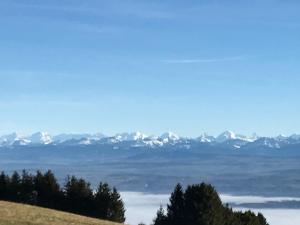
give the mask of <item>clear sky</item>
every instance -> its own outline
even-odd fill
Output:
[[[45,0],[0,0],[0,134],[18,131],[25,133],[43,130],[53,133],[70,132],[102,132],[108,134],[125,131],[140,131],[151,134],[159,134],[164,131],[173,131],[186,136],[196,136],[205,131],[215,135],[227,129],[247,134],[255,132],[261,135],[268,135],[300,133],[300,0],[244,0],[192,0],[188,1],[170,0]]]

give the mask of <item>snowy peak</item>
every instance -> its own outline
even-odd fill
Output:
[[[64,133],[62,134],[60,134],[53,137],[53,141],[58,143],[62,143],[73,140],[74,141],[86,140],[86,143],[88,143],[95,140],[99,140],[107,136],[101,133],[91,134],[79,134],[67,133],[69,134]]]
[[[199,144],[200,142],[202,147],[203,145],[212,146],[220,146],[232,149],[258,149],[262,148],[266,149],[279,149],[291,145],[300,144],[300,135],[296,134],[289,136],[280,135],[275,137],[260,137],[255,134],[248,136],[237,134],[231,131],[226,131],[215,137],[205,133],[196,138],[184,138],[172,132],[165,133],[160,136],[147,135],[141,132],[123,133],[108,137],[100,133],[92,134],[63,134],[52,136],[46,132],[38,132],[27,136],[16,133],[0,136],[0,147],[17,146],[44,145],[70,145],[74,146],[79,145],[111,145],[115,147],[121,146],[130,148],[131,147],[148,147],[155,148],[173,146],[188,149],[192,147],[200,148]]]
[[[118,141],[135,141],[142,140],[148,137],[144,134],[140,132],[135,132],[133,133],[122,133],[118,134],[113,137],[114,138]]]
[[[47,145],[53,142],[51,135],[50,135],[46,132],[39,132],[32,134],[29,138],[30,142],[33,144],[43,144]]]
[[[252,135],[252,137],[248,137],[244,135],[237,134],[231,131],[225,131],[216,138],[216,142],[221,143],[232,140],[235,140],[247,142],[252,142],[258,139],[258,136],[255,134]]]
[[[279,141],[285,141],[285,140],[289,139],[289,137],[281,134],[279,135],[275,138],[275,139]]]
[[[148,136],[140,132],[136,132],[132,134],[133,141],[134,140],[143,140],[148,137]]]
[[[160,136],[155,136],[153,135],[149,136],[143,133],[139,132],[134,132],[132,133],[124,133],[116,134],[116,135],[109,138],[108,139],[109,143],[116,144],[116,143],[125,142],[135,142],[137,143],[132,145],[135,146],[139,146],[143,145],[148,146],[161,146],[165,144],[172,143],[176,143],[180,138],[176,133],[170,132],[165,133]]]
[[[27,138],[23,135],[19,134],[15,132],[7,135],[2,135],[4,136],[0,137],[0,146],[7,145],[25,145],[31,142],[29,141],[31,140],[25,139]]]
[[[62,133],[64,134],[60,134],[53,137],[53,141],[60,143],[61,143],[71,140],[80,140],[84,138],[88,138],[90,136],[87,134],[70,134]]]
[[[171,141],[172,142],[178,141],[180,139],[179,135],[176,134],[172,132],[167,132],[163,134],[159,137],[164,141],[162,142],[165,142],[166,143]]]
[[[230,131],[226,131],[222,133],[216,138],[217,143],[218,142],[221,143],[229,140],[233,140],[237,139],[236,134],[234,132]]]
[[[209,143],[214,142],[216,138],[205,133],[201,134],[197,139],[199,141],[203,143]]]

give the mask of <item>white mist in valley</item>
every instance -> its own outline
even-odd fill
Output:
[[[132,225],[136,225],[142,222],[148,224],[146,225],[151,224],[156,214],[156,213],[160,206],[166,207],[168,203],[169,199],[169,195],[161,194],[148,194],[137,192],[122,192],[121,195],[123,200],[125,204],[126,212],[126,223]]]
[[[155,218],[156,213],[160,206],[166,207],[169,201],[170,195],[164,194],[152,194],[136,192],[122,192],[121,194],[126,206],[126,223],[132,225],[137,225],[142,222],[148,225],[152,223],[154,216]],[[300,209],[250,209],[256,213],[261,212],[265,216],[270,225],[295,225],[300,224]],[[273,197],[247,196],[219,195],[224,203],[228,203],[228,202],[237,204],[250,203],[265,203],[271,201],[277,202],[286,201],[299,201],[300,198]],[[245,208],[236,208],[236,210],[248,210]]]

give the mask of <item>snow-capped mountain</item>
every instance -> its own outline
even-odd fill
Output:
[[[113,138],[118,141],[136,141],[145,139],[148,136],[140,132],[135,132],[133,133],[126,133],[116,134]]]
[[[47,145],[53,142],[51,135],[46,132],[39,132],[32,134],[29,138],[30,143],[33,144],[43,144]]]
[[[178,137],[180,136],[172,132],[167,132],[163,134],[160,136],[160,140],[161,138],[164,144],[165,143],[175,142],[181,139],[182,138]]]
[[[26,138],[26,136],[19,134],[15,132],[7,135],[4,135],[0,137],[0,146],[7,145],[11,146],[12,145],[26,145],[30,143],[30,140]]]
[[[209,135],[205,133],[202,134],[196,139],[203,143],[209,143],[217,141],[215,140],[217,139],[213,136]]]
[[[278,149],[280,148],[282,144],[282,140],[277,138],[278,137],[272,138],[267,137],[263,137],[259,139],[251,144],[249,144],[250,147],[255,148],[261,147],[265,148]]]
[[[58,144],[72,144],[74,145],[79,144],[88,145],[100,140],[106,137],[105,135],[101,133],[91,134],[70,134],[62,133],[64,134],[60,134],[53,137],[53,143]]]
[[[164,146],[172,148],[179,148],[190,149],[191,147],[196,149],[205,146],[210,147],[208,146],[220,147],[230,149],[237,149],[241,150],[246,149],[279,149],[286,146],[300,144],[300,135],[295,134],[288,136],[281,135],[274,137],[260,137],[255,134],[248,136],[235,133],[231,131],[226,131],[215,137],[205,133],[196,138],[186,138],[172,132],[166,132],[159,136],[149,135],[140,132],[126,133],[121,133],[111,136],[106,136],[101,133],[93,134],[61,134],[52,136],[46,132],[38,132],[27,136],[16,133],[0,136],[0,147],[28,146],[35,145],[35,146],[42,145],[56,146],[57,145],[70,145],[74,146],[79,145],[110,145],[117,148],[122,147],[130,148],[131,147],[142,147],[159,148]]]
[[[143,143],[147,146],[155,147],[159,147],[164,145],[164,143],[161,139],[160,137],[156,136],[151,135],[153,136],[149,136],[142,140]]]
[[[237,134],[231,131],[226,131],[222,133],[216,138],[216,142],[221,143],[232,140],[238,140],[247,142],[251,142],[255,141],[258,138],[256,134],[255,133],[252,137],[248,137],[244,135]]]

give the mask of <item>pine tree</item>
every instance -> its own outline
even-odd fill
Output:
[[[19,173],[15,171],[12,175],[10,181],[11,181],[9,185],[9,190],[8,199],[14,201],[20,201],[21,189],[21,179]]]
[[[108,219],[114,221],[122,223],[126,222],[125,221],[125,211],[124,204],[119,193],[117,192],[116,188],[113,188],[113,190],[110,194],[110,199],[109,214]]]
[[[259,212],[257,216],[258,218],[258,224],[261,225],[269,225],[267,222],[265,217],[260,213]]]
[[[106,183],[100,183],[96,192],[95,197],[95,203],[96,213],[96,217],[104,219],[108,219],[110,215],[109,208],[110,208],[111,190],[108,184]]]
[[[53,173],[49,170],[44,174],[39,171],[37,171],[37,173],[34,179],[35,189],[36,190],[38,195],[37,198],[38,204],[42,206],[49,207],[61,207],[62,204],[61,197],[62,194],[60,190],[60,187]]]
[[[90,187],[90,184],[83,179],[79,179],[74,176],[67,178],[66,183],[63,189],[61,189],[54,175],[50,170],[43,174],[42,172],[37,171],[36,175],[32,175],[23,170],[21,178],[18,172],[14,172],[11,177],[7,176],[4,172],[0,173],[0,200],[7,200],[15,202],[21,202],[29,204],[33,204],[45,207],[67,211],[92,217],[101,218],[123,223],[125,220],[125,207],[120,195],[115,188],[111,189],[107,183],[100,183],[96,192],[95,195]]]
[[[173,225],[168,223],[168,218],[165,214],[164,210],[162,206],[160,206],[159,211],[158,209],[157,214],[155,220],[154,218],[153,225]]]
[[[221,201],[217,193],[211,185],[207,185],[203,183],[202,184],[189,186],[188,187],[185,193],[185,217],[187,225],[214,225],[222,223],[222,212],[223,206]]]
[[[162,207],[158,210],[156,218],[154,220],[154,225],[268,225],[268,224],[264,216],[260,213],[257,215],[250,211],[242,212],[235,212],[227,205],[223,205],[216,190],[210,185],[203,183],[201,184],[188,186],[184,192],[181,186],[177,185],[173,193],[172,193],[168,207],[167,215],[165,215]]]
[[[10,181],[8,176],[3,172],[1,172],[0,177],[0,199],[7,200],[8,196],[9,187],[9,183]]]
[[[24,203],[32,204],[36,204],[36,200],[37,196],[34,185],[34,179],[32,175],[27,172],[28,171],[23,170],[20,184],[20,200]]]
[[[167,208],[167,215],[169,223],[173,225],[183,225],[185,224],[184,217],[184,194],[182,188],[183,187],[179,184],[177,184],[174,191],[171,195],[170,199],[170,203]]]
[[[124,204],[119,193],[118,192],[115,188],[111,189],[107,183],[100,183],[94,197],[95,210],[96,210],[95,216],[98,218],[107,219],[113,221],[122,223],[125,222],[125,209]]]
[[[93,193],[90,187],[90,184],[84,181],[86,180],[82,179],[78,179],[74,176],[72,176],[72,177],[68,179],[66,184],[65,187],[65,191],[67,203],[67,208],[72,212],[87,215],[91,214],[90,210],[92,205]]]

